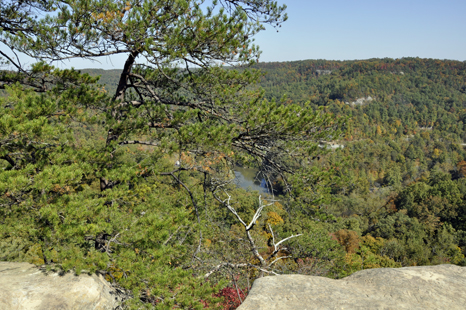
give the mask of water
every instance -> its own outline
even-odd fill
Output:
[[[234,169],[235,177],[235,182],[238,186],[242,188],[260,192],[264,194],[269,193],[265,179],[261,179],[259,182],[255,177],[258,170],[253,168],[248,168],[236,166]]]

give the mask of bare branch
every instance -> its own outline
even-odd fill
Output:
[[[269,268],[276,262],[282,259],[289,258],[293,257],[291,256],[282,256],[277,258],[268,265]]]
[[[256,248],[255,242],[250,233],[250,229],[251,223],[250,225],[246,225],[246,224],[241,218],[234,208],[230,206],[230,201],[231,197],[225,190],[224,192],[228,195],[228,199],[227,199],[223,201],[213,192],[213,194],[214,198],[230,210],[237,218],[240,222],[245,228],[245,231],[249,241],[251,248],[251,250],[256,258],[261,262],[261,266],[265,266],[267,265],[266,261],[258,251],[257,246]],[[260,204],[259,208],[261,212],[263,208],[262,205],[261,200],[260,200]],[[254,217],[258,217],[261,215],[257,211]],[[258,216],[256,215],[259,214]],[[256,222],[251,222],[254,223]]]
[[[270,230],[272,235],[272,239],[274,247],[274,251],[273,252],[267,259],[269,259],[275,256],[282,248],[279,247],[282,243],[290,239],[301,236],[303,234],[293,235],[288,237],[282,240],[277,243],[275,243],[275,237],[273,231],[273,230],[270,224],[268,224]],[[276,260],[269,264],[270,267],[274,262],[278,260],[277,258]]]
[[[171,234],[167,240],[162,244],[164,245],[165,247],[168,243],[173,237],[173,236],[177,234],[181,228],[184,228],[184,226],[179,226],[175,232]]]
[[[110,244],[113,242],[119,244],[119,242],[117,242],[117,239],[120,234],[121,233],[117,233],[114,237],[109,240],[106,245],[105,251],[109,257],[111,253],[112,253],[110,248]]]
[[[228,210],[231,212],[235,215],[241,224],[245,227],[247,227],[246,223],[244,222],[236,211],[230,204],[230,201],[231,197],[225,190],[225,193],[228,197],[229,198],[221,202],[228,208]]]
[[[218,271],[223,267],[240,268],[247,267],[251,265],[247,263],[236,264],[226,263],[221,263],[214,267],[214,269],[213,269],[204,275],[204,279],[206,279],[212,275],[214,273]]]
[[[256,222],[259,218],[264,207],[272,205],[274,203],[267,204],[269,205],[264,205],[262,204],[261,195],[259,195],[259,207],[253,217],[253,218],[248,226],[246,226],[246,231],[249,231],[254,226]]]
[[[292,238],[298,237],[302,235],[303,234],[299,234],[297,235],[293,235],[286,238],[282,240],[275,245],[275,249],[276,248],[282,243]]]

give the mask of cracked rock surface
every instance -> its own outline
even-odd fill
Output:
[[[453,265],[439,265],[415,267],[370,269],[357,272],[348,277],[337,280],[322,277],[299,275],[291,275],[271,276],[257,279],[254,283],[250,293],[238,310],[279,309],[283,310],[338,309],[401,309],[419,310],[432,309],[466,309],[466,268]]]

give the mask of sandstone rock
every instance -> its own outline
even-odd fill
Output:
[[[276,309],[284,310],[289,309],[297,310],[324,309],[415,309],[421,310],[432,309],[466,309],[466,268],[453,265],[439,265],[416,267],[371,269],[360,271],[348,277],[338,280],[320,277],[300,275],[287,275],[264,277],[255,281],[249,295],[238,310]]]
[[[113,309],[117,307],[119,303],[115,292],[107,282],[100,276],[83,274],[79,276],[68,273],[64,275],[59,275],[56,273],[47,273],[28,263],[0,262],[0,309],[4,310],[17,309],[42,309],[46,310],[57,309]]]

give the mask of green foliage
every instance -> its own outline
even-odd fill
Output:
[[[41,61],[26,69],[2,53],[3,59],[18,70],[0,72],[0,86],[6,91],[0,100],[0,259],[32,262],[67,271],[99,273],[125,291],[127,308],[215,308],[233,287],[248,291],[254,278],[273,273],[298,273],[339,278],[362,269],[443,263],[465,264],[466,183],[463,172],[465,128],[464,63],[410,58],[343,62],[318,60],[289,63],[256,64],[260,53],[252,38],[268,24],[278,27],[286,19],[285,8],[274,1],[186,1],[89,0],[72,2],[52,1],[13,1],[1,8],[7,26],[24,19],[23,31],[1,26],[0,38],[10,49],[41,59],[91,58],[124,53],[128,57],[121,72],[87,71],[93,75],[102,74],[106,90],[96,84],[99,79],[73,70],[59,70]],[[258,198],[258,193],[241,190],[233,184],[235,164],[256,167],[258,177],[273,186],[275,195]],[[56,13],[35,19],[27,15],[32,11]],[[270,71],[264,77],[259,68]]]

